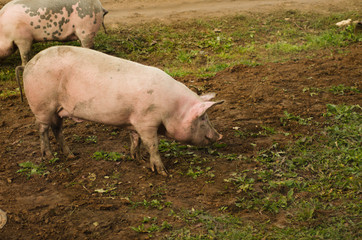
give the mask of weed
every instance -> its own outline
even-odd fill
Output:
[[[312,120],[312,117],[305,119],[299,116],[295,116],[295,115],[286,111],[284,111],[284,117],[280,118],[280,120],[284,127],[287,123],[289,121],[294,121],[301,125],[310,125],[310,121]]]
[[[27,161],[28,162],[19,163],[18,165],[22,168],[18,170],[17,173],[21,173],[26,175],[29,179],[32,175],[40,175],[44,176],[49,174],[49,171],[47,171],[45,166],[41,164],[39,165],[35,164],[31,162]]]
[[[98,193],[111,193],[112,196],[118,195],[117,194],[114,190],[118,189],[116,188],[118,187],[110,186],[108,187],[104,189],[104,188],[97,189],[93,190]]]
[[[343,86],[345,85],[341,84],[337,86],[331,86],[333,87],[329,88],[329,91],[336,95],[345,95],[343,94],[351,92],[358,93],[362,92],[355,87]]]
[[[85,142],[88,143],[92,143],[96,144],[97,142],[97,136],[93,136],[95,135],[86,137]]]
[[[76,134],[73,134],[73,140],[76,142],[82,142],[82,137]]]
[[[233,153],[229,154],[225,154],[219,153],[219,157],[222,158],[223,158],[229,161],[241,160],[242,159],[246,160],[247,158],[244,156],[237,154]]]
[[[237,188],[237,192],[239,193],[243,191],[243,192],[252,191],[255,180],[254,178],[249,178],[246,173],[240,174],[242,173],[232,173],[230,177],[231,178],[224,179],[224,182],[233,183]]]
[[[163,139],[160,139],[159,144],[159,151],[162,153],[164,153],[165,157],[177,157],[185,155],[191,155],[195,154],[191,151],[184,151],[188,149],[188,146],[184,145],[182,145],[174,141],[171,142]]]
[[[194,167],[190,167],[185,175],[190,176],[194,179],[195,179],[200,176],[205,174],[207,176],[210,178],[213,178],[215,176],[213,172],[212,170],[211,172],[211,167],[206,167],[204,170],[202,167],[198,166]]]
[[[162,200],[154,199],[150,200],[152,201],[147,201],[146,199],[140,202],[132,202],[132,205],[135,209],[135,207],[142,206],[148,209],[149,208],[154,208],[160,210],[164,209],[165,208],[169,207],[173,204],[170,202],[166,202]]]
[[[12,90],[6,89],[0,90],[0,99],[4,100],[8,98],[14,97],[15,96],[19,96],[20,94],[19,88],[14,89],[16,90]]]
[[[342,84],[341,84],[337,86],[332,86],[328,88],[323,88],[307,87],[303,89],[303,92],[309,92],[310,94],[310,96],[314,96],[319,95],[319,93],[328,91],[336,95],[344,95],[347,93],[360,93],[361,91],[355,87],[345,86]]]
[[[98,151],[93,154],[93,158],[98,161],[100,160],[113,161],[115,162],[120,161],[125,159],[127,157],[124,154],[116,152],[108,152],[102,151]]]
[[[157,225],[157,217],[152,218],[150,217],[144,217],[144,218],[141,225],[139,225],[136,227],[131,227],[132,230],[139,233],[149,233],[160,232],[164,230],[168,230],[172,229],[172,225],[167,222],[168,221],[163,221],[161,224],[161,226]],[[151,225],[148,224],[151,223]],[[149,225],[146,225],[147,224]]]
[[[53,155],[55,156],[53,158],[49,160],[49,163],[52,164],[57,163],[55,162],[59,161],[58,153],[56,151]]]
[[[312,87],[307,87],[303,88],[303,93],[308,92],[309,92],[309,93],[311,97],[319,95],[319,93],[324,91],[323,89]]]
[[[261,128],[264,130],[261,132],[259,132],[260,135],[267,136],[276,134],[276,130],[273,127],[267,126],[262,125]]]

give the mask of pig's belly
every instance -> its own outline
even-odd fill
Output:
[[[68,108],[60,107],[58,110],[58,115],[62,118],[67,117],[72,119],[77,122],[80,122],[84,120],[96,122],[105,124],[110,125],[126,127],[132,130],[132,126],[130,122],[130,117],[131,111],[127,110],[126,108],[112,109],[105,107],[99,109],[95,107],[83,105],[82,103],[78,103],[72,108]]]
[[[52,28],[49,28],[43,31],[44,30],[35,30],[33,34],[34,42],[40,42],[57,40],[60,41],[71,41],[78,40],[78,38],[75,34],[73,29],[69,29],[67,26],[66,28],[61,30],[58,28],[54,28],[56,27]]]

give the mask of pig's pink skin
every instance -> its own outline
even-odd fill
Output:
[[[47,143],[47,126],[57,126],[61,129],[61,118],[68,117],[78,120],[87,120],[112,125],[125,127],[136,131],[149,152],[152,171],[156,167],[159,173],[167,175],[159,155],[157,133],[158,132],[182,142],[198,145],[208,144],[218,140],[222,137],[211,125],[205,112],[209,107],[222,102],[213,102],[209,101],[215,94],[199,96],[177,81],[159,69],[114,57],[92,50],[76,47],[59,46],[49,48],[39,53],[25,66],[23,79],[25,92],[31,109],[35,115],[37,122],[45,129],[41,129],[42,154],[50,155],[50,148]],[[133,150],[139,147],[136,138]],[[68,148],[62,150],[70,153]]]
[[[19,49],[23,65],[25,65],[29,59],[29,53],[33,42],[58,41],[70,41],[79,39],[81,43],[82,47],[93,48],[94,38],[103,21],[104,11],[99,0],[26,0],[13,0],[5,5],[0,11],[0,59],[10,55],[15,51],[15,44]]]

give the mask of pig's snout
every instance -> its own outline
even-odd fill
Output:
[[[213,143],[222,139],[223,137],[223,135],[218,133],[216,131],[210,136],[205,136],[206,140],[208,141],[202,144],[203,145],[207,145]]]

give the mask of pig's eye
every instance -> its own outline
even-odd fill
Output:
[[[200,118],[203,122],[206,118],[205,113],[204,115],[203,114]]]

